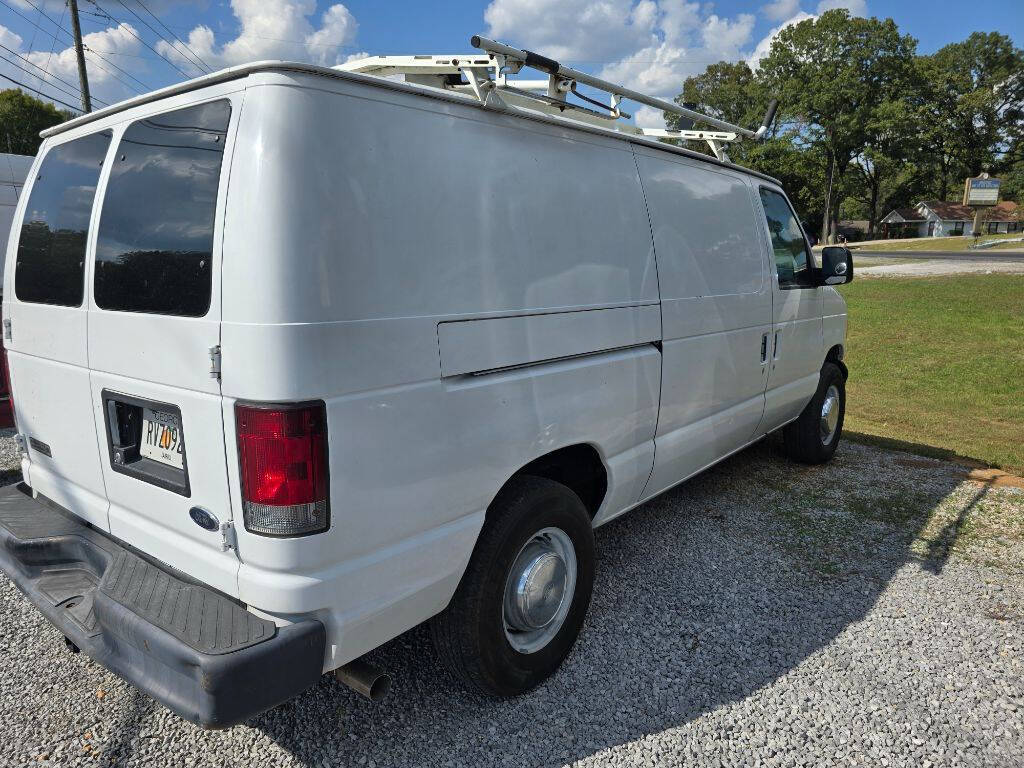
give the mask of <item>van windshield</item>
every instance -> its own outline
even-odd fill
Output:
[[[112,135],[111,131],[107,130],[52,147],[45,156],[31,190],[19,236],[15,272],[15,294],[20,301],[74,307],[82,305],[84,286],[84,263],[87,234],[99,175]]]
[[[100,309],[189,316],[204,316],[210,307],[214,221],[224,147],[230,112],[229,101],[221,100],[170,112],[134,122],[126,130],[115,152],[102,210],[97,241],[94,298]]]

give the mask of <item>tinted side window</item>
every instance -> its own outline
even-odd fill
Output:
[[[771,237],[771,243],[777,268],[780,287],[807,286],[813,285],[810,272],[811,263],[805,239],[796,217],[785,198],[775,191],[761,188],[760,194]]]
[[[112,136],[109,130],[77,139],[51,148],[44,158],[29,198],[20,232],[16,259],[15,294],[20,301],[77,307],[82,304],[84,283],[84,263],[87,234],[99,173]]]
[[[188,316],[204,316],[210,306],[214,218],[230,106],[227,101],[217,101],[151,117],[129,125],[116,151],[102,209],[97,244],[94,294],[97,305],[102,309]]]

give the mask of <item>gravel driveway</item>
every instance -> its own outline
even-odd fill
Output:
[[[82,656],[68,655],[61,638],[5,579],[0,579],[0,764],[237,766],[532,765],[964,765],[1024,765],[1024,490],[964,480],[963,470],[951,464],[846,442],[825,468],[804,468],[783,460],[778,445],[768,440],[598,531],[598,584],[585,631],[562,671],[535,692],[516,700],[495,701],[464,693],[437,667],[423,629],[411,631],[373,654],[396,678],[390,698],[376,706],[328,678],[296,700],[227,732],[204,732],[180,720]]]

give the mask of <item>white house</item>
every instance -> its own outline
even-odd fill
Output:
[[[0,265],[2,265],[7,245],[7,240],[14,215],[15,208],[30,167],[34,158],[20,155],[0,153],[0,249]]]
[[[970,207],[957,203],[930,200],[919,202],[914,208],[894,209],[881,220],[883,237],[936,237],[973,234],[974,211]],[[1011,201],[1004,201],[982,212],[982,234],[989,234],[1024,231],[1024,222],[1017,204]]]

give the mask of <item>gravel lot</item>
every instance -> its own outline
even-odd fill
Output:
[[[514,701],[495,701],[463,693],[436,665],[424,630],[413,630],[375,653],[376,661],[396,677],[390,698],[372,705],[329,678],[292,702],[229,731],[205,732],[183,722],[85,658],[67,654],[59,634],[32,610],[8,581],[0,579],[0,764],[249,766],[408,765],[943,765],[1024,765],[1024,490],[964,480],[964,470],[947,463],[845,442],[827,468],[805,468],[788,463],[768,440],[598,531],[598,585],[585,632],[562,671],[537,691]]]

